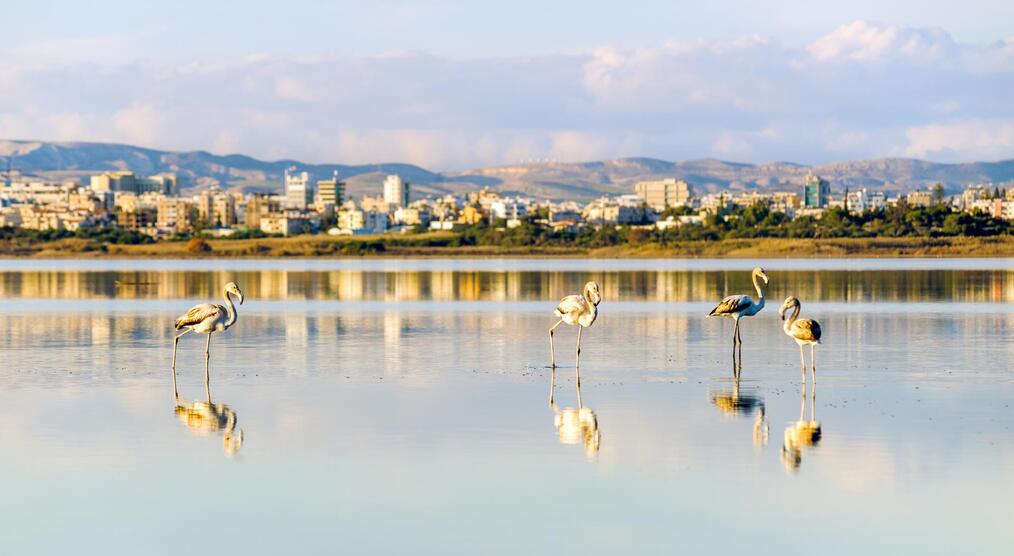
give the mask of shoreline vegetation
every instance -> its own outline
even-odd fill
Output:
[[[443,258],[464,257],[486,258],[504,257],[672,258],[830,258],[853,257],[885,258],[910,257],[1014,257],[1014,236],[972,237],[830,238],[757,238],[677,241],[666,245],[654,243],[613,245],[599,247],[577,246],[537,246],[455,245],[462,235],[450,231],[401,236],[303,236],[242,239],[195,239],[183,241],[131,244],[110,243],[95,239],[66,238],[41,242],[19,242],[11,240],[0,241],[0,258],[164,258],[168,259],[310,257],[409,257]]]
[[[760,203],[708,215],[702,223],[657,230],[655,226],[606,225],[554,230],[540,223],[540,215],[527,216],[515,227],[506,227],[505,221],[481,222],[450,231],[432,232],[420,226],[401,234],[334,236],[324,234],[275,237],[254,229],[226,238],[213,238],[199,231],[156,242],[140,232],[120,229],[42,230],[0,228],[0,257],[88,258],[93,257],[143,258],[388,257],[562,257],[641,258],[936,257],[1014,257],[1014,226],[1008,221],[978,212],[958,213],[941,203],[926,207],[910,207],[903,203],[896,206],[855,214],[843,208],[829,208],[818,218],[803,216],[793,219]],[[669,209],[661,216],[688,216],[688,208]]]

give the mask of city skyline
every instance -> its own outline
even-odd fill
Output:
[[[659,2],[642,2],[620,8],[593,4],[581,9],[429,5],[424,8],[401,2],[362,7],[295,2],[283,12],[262,6],[236,13],[220,6],[201,11],[192,5],[143,9],[109,1],[90,11],[75,6],[13,7],[10,21],[45,21],[44,26],[15,26],[0,53],[10,62],[0,73],[0,128],[6,138],[127,143],[171,150],[203,149],[218,154],[244,153],[262,159],[296,158],[309,162],[340,161],[350,164],[399,161],[444,171],[547,158],[566,162],[640,156],[670,160],[712,158],[758,163],[787,159],[807,165],[863,158],[911,157],[943,162],[1008,159],[1014,151],[1014,109],[1004,97],[1014,86],[1014,39],[1004,27],[1014,9],[999,2],[977,2],[959,7],[941,4],[835,5],[818,10],[785,0],[763,10],[738,3],[674,8]]]

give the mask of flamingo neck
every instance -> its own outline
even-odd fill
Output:
[[[224,326],[227,328],[231,327],[235,322],[237,318],[237,313],[229,292],[225,292],[224,295],[228,317],[226,322]]]
[[[759,278],[758,274],[753,274],[752,278],[754,286],[759,299],[762,304],[764,299],[764,294],[760,283],[758,279]]]
[[[790,316],[785,320],[783,327],[786,332],[789,332],[793,324],[796,320],[800,311],[800,305],[795,305]]]

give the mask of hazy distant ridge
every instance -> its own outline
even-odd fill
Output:
[[[1014,160],[945,164],[913,159],[887,159],[861,160],[811,166],[783,162],[748,164],[708,159],[671,162],[649,158],[629,158],[577,163],[550,162],[486,167],[462,172],[438,173],[410,164],[390,163],[363,165],[307,164],[292,160],[263,161],[242,155],[215,155],[204,151],[174,152],[118,144],[0,141],[0,157],[14,156],[15,168],[25,173],[49,177],[78,176],[100,170],[129,170],[145,175],[163,172],[176,172],[191,186],[209,185],[208,177],[224,186],[248,189],[278,189],[284,168],[294,165],[323,178],[336,171],[349,183],[349,194],[377,193],[384,175],[396,172],[415,184],[419,194],[461,192],[485,186],[498,190],[551,198],[589,199],[600,195],[630,192],[635,181],[649,178],[674,177],[686,179],[702,190],[712,191],[721,189],[770,191],[797,187],[809,170],[830,179],[834,189],[863,186],[901,190],[925,187],[940,180],[952,190],[974,182],[1001,182],[1014,179]]]

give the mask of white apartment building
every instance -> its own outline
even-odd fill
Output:
[[[383,184],[383,197],[385,202],[391,207],[395,208],[409,206],[410,184],[397,175],[388,175]]]
[[[635,194],[643,200],[650,207],[658,211],[664,211],[667,207],[687,205],[693,196],[692,186],[684,180],[673,178],[645,181],[637,182],[634,187]]]
[[[310,174],[307,172],[295,172],[295,167],[291,167],[286,170],[284,175],[285,197],[285,205],[287,209],[304,210],[313,202],[314,192]]]
[[[852,213],[862,213],[867,211],[883,209],[887,204],[885,192],[873,192],[869,191],[865,188],[847,192],[846,201],[848,210]]]

